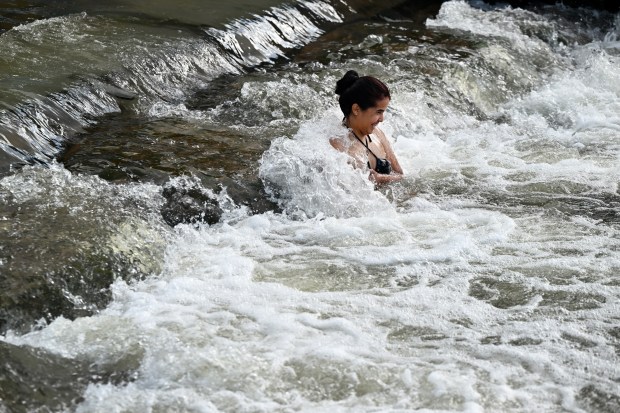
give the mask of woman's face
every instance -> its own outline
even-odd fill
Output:
[[[349,119],[350,125],[355,131],[360,133],[363,135],[367,135],[372,133],[377,125],[384,120],[384,113],[389,105],[390,99],[386,97],[377,102],[375,106],[362,110],[357,104],[353,104],[352,113]]]

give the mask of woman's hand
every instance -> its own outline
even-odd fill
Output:
[[[384,174],[380,174],[374,170],[371,169],[369,175],[369,180],[378,184],[384,184],[399,181],[403,178],[403,174],[396,173],[388,174],[389,175]]]

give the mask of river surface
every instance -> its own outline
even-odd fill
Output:
[[[8,2],[0,21],[0,407],[2,412],[618,412],[620,403],[620,14],[557,5],[523,9],[462,0],[417,2],[337,0],[264,1],[31,1]],[[382,127],[390,139],[407,177],[402,181],[376,190],[364,171],[351,168],[345,156],[331,148],[328,138],[345,133],[333,87],[348,69],[378,77],[390,86],[392,99]]]

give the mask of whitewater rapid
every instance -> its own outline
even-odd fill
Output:
[[[0,181],[0,187],[15,199],[43,199],[51,187],[59,210],[107,200],[76,194],[75,186],[91,194],[104,192],[124,201],[106,208],[130,211],[117,219],[130,225],[104,242],[153,264],[140,279],[116,279],[111,286],[112,302],[97,313],[72,320],[60,317],[24,335],[9,331],[1,339],[14,345],[39,347],[59,356],[99,365],[128,365],[132,376],[125,383],[89,383],[75,408],[77,412],[141,411],[225,412],[533,412],[612,412],[618,405],[620,314],[618,280],[620,236],[618,223],[620,60],[614,29],[585,43],[567,42],[582,37],[581,27],[567,33],[568,21],[519,9],[482,7],[480,2],[448,1],[425,27],[437,36],[455,36],[453,54],[427,40],[408,40],[379,56],[370,53],[330,64],[316,63],[300,71],[293,63],[280,73],[248,77],[233,101],[200,111],[177,104],[160,104],[150,114],[159,119],[177,116],[198,124],[247,113],[249,107],[265,123],[238,126],[257,136],[274,136],[255,167],[268,195],[281,210],[256,213],[232,200],[225,191],[213,195],[225,211],[218,224],[182,224],[167,229],[155,212],[163,201],[155,184],[121,182],[116,190],[99,178],[69,173],[59,164],[48,169],[33,167]],[[382,127],[391,140],[406,176],[402,183],[376,190],[363,171],[352,169],[345,156],[329,147],[328,138],[343,132],[331,87],[346,68],[361,68],[386,80],[394,96]],[[47,191],[24,190],[35,179]],[[293,123],[286,114],[299,115]]]

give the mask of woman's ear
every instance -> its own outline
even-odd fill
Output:
[[[356,103],[355,102],[352,106],[352,114],[356,116],[361,112],[361,107]]]

